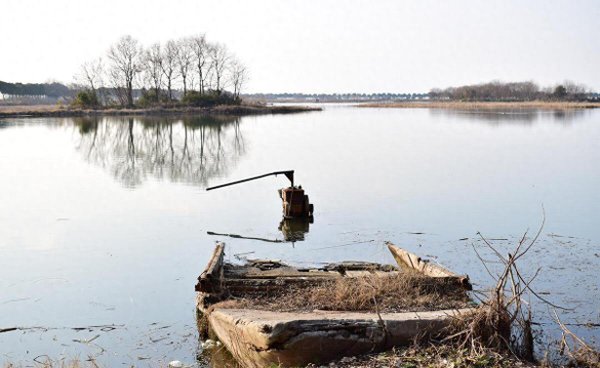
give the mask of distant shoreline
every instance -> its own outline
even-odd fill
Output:
[[[387,102],[367,103],[356,105],[362,108],[424,108],[447,109],[539,109],[564,110],[573,109],[577,109],[600,108],[600,102],[579,102],[557,101],[534,101],[512,102],[493,102],[445,101],[404,101],[402,102]]]
[[[212,107],[161,107],[147,108],[79,109],[49,105],[30,105],[4,106],[0,105],[0,118],[18,118],[59,117],[122,116],[160,116],[203,115],[252,115],[283,114],[316,111],[321,111],[322,109],[318,107],[298,106],[272,106],[250,105],[223,105]]]

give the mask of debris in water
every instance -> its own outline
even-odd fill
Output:
[[[71,341],[76,342],[77,342],[85,344],[88,344],[100,337],[100,335],[95,335],[95,336],[89,339],[74,339]]]
[[[248,237],[236,234],[218,233],[210,231],[207,231],[207,235],[216,236],[224,236],[228,237],[241,239],[256,240],[274,243],[281,243],[284,241],[276,239],[273,240],[264,238],[254,237]]]

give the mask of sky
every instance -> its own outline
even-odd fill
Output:
[[[489,1],[318,0],[291,1],[175,0],[104,0],[100,1],[66,0],[0,0],[0,80],[11,82],[41,82],[53,80],[69,83],[83,62],[105,55],[107,49],[122,35],[129,34],[145,45],[202,33],[211,41],[224,43],[249,69],[250,77],[244,92],[302,92],[306,93],[381,92],[425,92],[433,88],[484,82],[493,80],[510,81],[532,80],[543,86],[571,80],[600,92],[600,0]]]

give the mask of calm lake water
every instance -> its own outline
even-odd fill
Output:
[[[487,260],[495,259],[476,235],[479,230],[506,254],[528,228],[532,236],[546,219],[539,242],[521,262],[521,271],[530,276],[543,267],[532,287],[549,300],[572,309],[558,312],[564,322],[587,339],[600,339],[600,328],[586,325],[600,323],[600,167],[600,110],[570,111],[471,112],[418,109],[363,109],[350,106],[326,105],[324,111],[280,116],[168,118],[0,119],[0,328],[23,328],[0,334],[0,364],[9,361],[30,364],[37,356],[95,358],[103,365],[155,366],[176,359],[192,364],[200,352],[196,328],[194,286],[218,239],[227,242],[227,257],[275,258],[298,264],[353,260],[394,263],[383,244],[386,239],[471,277],[477,290],[491,286],[491,279],[474,252],[475,246]],[[296,170],[296,182],[305,188],[315,206],[314,223],[301,225],[299,234],[280,229],[281,205],[276,190],[289,184],[283,175],[208,192],[205,187],[286,168]],[[548,306],[533,297],[534,318],[546,341],[558,337]],[[207,231],[276,240],[297,239],[293,242],[275,243],[207,235]]]

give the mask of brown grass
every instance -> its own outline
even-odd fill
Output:
[[[458,101],[406,101],[404,102],[391,102],[369,103],[359,104],[358,107],[369,108],[424,108],[447,109],[489,110],[514,109],[543,109],[558,110],[573,109],[600,108],[600,102],[579,102],[557,101],[534,101],[512,102],[480,102]]]
[[[224,301],[214,306],[222,308],[248,308],[264,310],[292,312],[317,310],[344,311],[390,312],[420,311],[461,308],[467,307],[470,301],[465,291],[454,286],[431,283],[431,279],[417,274],[409,273],[400,273],[397,275],[386,277],[370,276],[350,278],[346,277],[333,281],[325,282],[312,287],[293,289],[278,294],[252,298],[244,298]]]
[[[0,105],[0,114],[19,114],[26,113],[31,111],[42,112],[53,112],[63,110],[65,106],[55,105]]]

